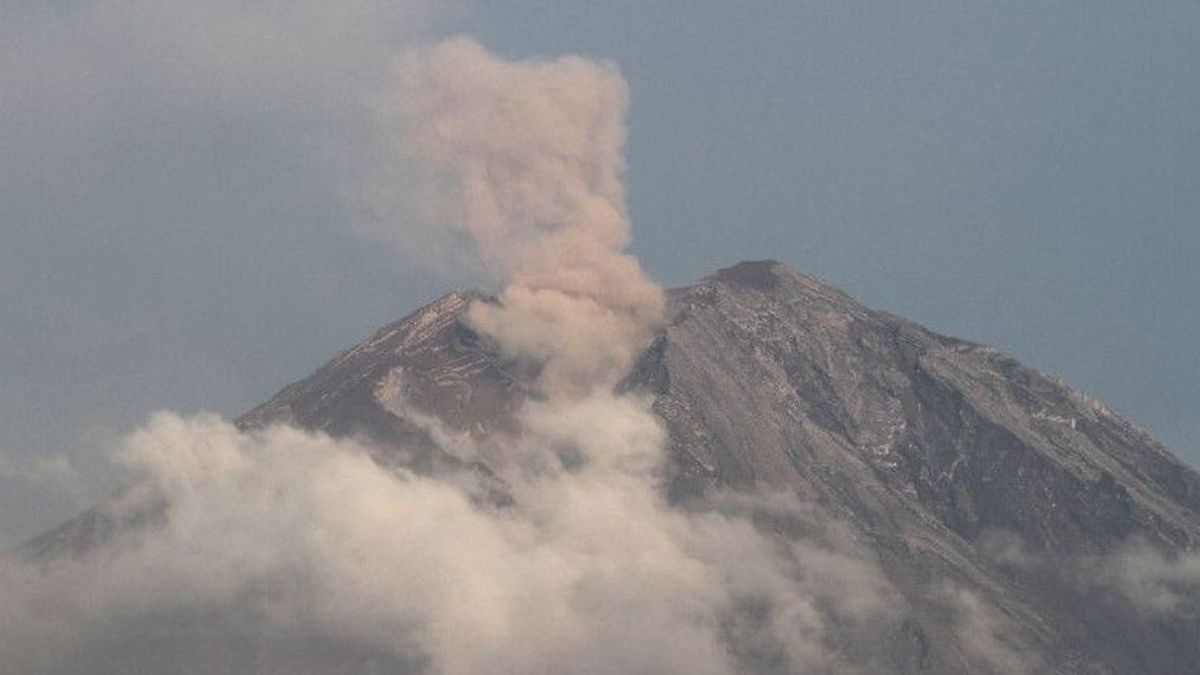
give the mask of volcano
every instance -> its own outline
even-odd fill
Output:
[[[772,260],[737,264],[668,294],[668,321],[619,388],[648,395],[668,434],[669,462],[661,487],[673,508],[697,512],[730,495],[789,494],[824,521],[837,523],[880,570],[900,599],[897,617],[867,645],[832,628],[827,637],[833,650],[873,652],[868,672],[920,673],[1015,672],[1145,674],[1200,672],[1200,575],[1193,574],[1200,534],[1200,476],[1144,431],[1098,402],[990,347],[935,333],[903,318],[865,307],[835,288]],[[466,476],[486,484],[488,499],[500,505],[512,499],[498,469],[485,457],[459,455],[445,439],[479,439],[513,429],[520,406],[535,394],[536,365],[508,358],[464,319],[470,303],[496,301],[479,292],[455,292],[391,324],[238,418],[237,426],[248,431],[279,423],[370,442],[379,463],[438,477]],[[157,515],[99,507],[28,544],[27,552],[40,560],[80,554],[136,529],[156,527]],[[765,523],[781,541],[804,534],[793,523]],[[772,672],[768,661],[751,670]]]

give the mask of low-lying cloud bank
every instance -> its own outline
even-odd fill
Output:
[[[162,518],[82,557],[33,566],[8,561],[0,569],[0,661],[24,672],[115,672],[138,665],[178,672],[231,668],[276,672],[369,667],[447,673],[589,672],[594,673],[663,672],[729,673],[748,663],[814,667],[838,664],[823,635],[826,618],[865,625],[892,609],[890,589],[872,563],[831,542],[787,541],[762,535],[750,515],[801,516],[802,508],[784,498],[737,502],[708,513],[685,513],[666,507],[651,477],[660,460],[661,431],[656,424],[630,424],[591,436],[582,446],[589,455],[575,470],[537,472],[514,484],[514,506],[481,506],[470,492],[435,479],[381,468],[364,446],[282,427],[244,434],[219,418],[159,415],[127,441],[119,457],[142,480],[120,508],[161,510]],[[635,401],[599,399],[583,403],[590,415],[622,416]],[[556,427],[543,438],[566,442]]]
[[[1149,616],[1163,618],[1200,618],[1200,555],[1192,550],[1168,554],[1141,537],[1131,537],[1106,553],[1079,556],[1065,562],[1032,549],[1015,533],[995,529],[984,534],[979,543],[981,553],[995,563],[1014,571],[1043,576],[1057,576],[1081,592],[1103,591],[1114,594],[1128,604],[1130,608]]]

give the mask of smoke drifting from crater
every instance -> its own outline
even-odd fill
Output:
[[[459,38],[398,59],[398,83],[389,110],[401,117],[392,121],[404,131],[400,145],[427,168],[422,194],[427,212],[466,232],[489,270],[507,284],[496,305],[477,303],[470,316],[475,326],[496,338],[509,355],[537,360],[545,367],[540,383],[546,394],[580,393],[613,385],[623,376],[662,318],[663,292],[646,277],[636,259],[623,252],[630,235],[622,182],[627,96],[625,83],[614,66],[573,56],[551,61],[508,62],[497,58],[469,39]]]
[[[722,673],[820,668],[845,671],[852,666],[825,647],[825,616],[836,615],[841,631],[889,613],[893,591],[876,568],[836,535],[821,546],[763,535],[755,521],[805,520],[804,510],[786,497],[769,503],[731,500],[699,514],[669,507],[660,484],[666,468],[665,433],[645,397],[613,391],[663,320],[663,294],[624,250],[630,236],[621,181],[626,88],[612,65],[576,58],[508,63],[463,37],[397,58],[393,88],[375,101],[381,130],[394,132],[385,144],[415,164],[426,215],[466,235],[492,276],[505,286],[497,299],[472,305],[468,321],[510,357],[539,364],[534,395],[518,413],[515,434],[481,441],[505,449],[511,461],[495,467],[513,503],[496,507],[467,487],[376,464],[370,446],[280,427],[244,434],[219,418],[160,415],[126,442],[121,457],[139,481],[123,499],[106,507],[137,526],[76,559],[0,566],[0,661],[34,672],[209,672],[221,669],[254,672],[606,673]],[[407,231],[399,225],[388,235],[401,246]],[[827,524],[809,523],[803,530],[821,533]]]

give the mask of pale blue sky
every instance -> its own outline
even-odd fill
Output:
[[[650,2],[456,2],[453,9],[359,0],[331,11],[318,0],[261,3],[165,1],[144,12],[107,0],[80,0],[53,11],[17,1],[0,8],[0,454],[0,542],[24,537],[64,516],[94,495],[76,488],[73,473],[94,471],[96,455],[156,407],[237,414],[380,325],[470,278],[466,272],[435,277],[354,234],[342,200],[364,146],[354,97],[373,86],[392,48],[408,39],[466,32],[509,57],[577,53],[615,60],[631,83],[629,186],[636,252],[656,278],[675,286],[742,259],[773,257],[833,282],[869,304],[910,317],[941,331],[993,344],[1111,404],[1195,464],[1200,462],[1200,302],[1200,4],[1193,2]]]

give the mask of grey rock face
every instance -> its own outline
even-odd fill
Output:
[[[876,561],[903,599],[903,615],[885,638],[886,672],[1200,673],[1200,602],[1194,584],[1178,590],[1186,599],[1170,612],[1148,611],[1103,572],[1134,543],[1166,561],[1193,555],[1200,539],[1200,477],[1141,430],[1095,401],[989,347],[939,335],[906,320],[866,308],[839,291],[772,261],[742,263],[670,294],[670,320],[622,386],[651,393],[670,436],[671,471],[664,489],[679,508],[702,508],[713,495],[779,490],[793,493],[829,521],[840,523]],[[431,434],[481,436],[513,426],[513,413],[525,399],[532,374],[502,358],[461,320],[469,303],[484,297],[456,292],[391,325],[238,419],[244,429],[281,421],[338,435],[363,434],[381,446],[381,460],[428,471],[468,471],[491,478],[486,462],[461,460],[431,440]],[[102,532],[113,528],[91,511],[87,521],[43,537],[42,551],[64,547],[74,531]]]
[[[430,422],[451,432],[479,437],[513,428],[513,413],[525,399],[529,378],[497,355],[487,342],[464,325],[462,318],[471,301],[488,301],[477,293],[452,293],[375,333],[371,338],[335,357],[311,376],[289,386],[235,421],[243,430],[273,423],[286,423],[339,436],[361,435],[394,452],[379,459],[422,472],[468,470],[491,476],[489,468],[479,463],[467,465],[429,437]]]
[[[672,294],[672,320],[631,379],[656,393],[656,409],[669,427],[676,472],[669,487],[675,500],[687,500],[724,485],[742,491],[765,483],[790,489],[856,528],[906,597],[924,655],[904,671],[962,672],[988,669],[966,654],[964,634],[931,601],[947,581],[993,607],[1009,627],[1008,643],[1025,657],[1020,667],[1047,672],[1200,673],[1200,632],[1196,615],[1150,616],[1087,580],[1079,562],[1114,556],[1133,539],[1176,556],[1194,550],[1200,530],[1200,476],[1127,421],[1096,402],[990,348],[936,334],[898,317],[867,309],[835,289],[770,261],[743,263]]]

